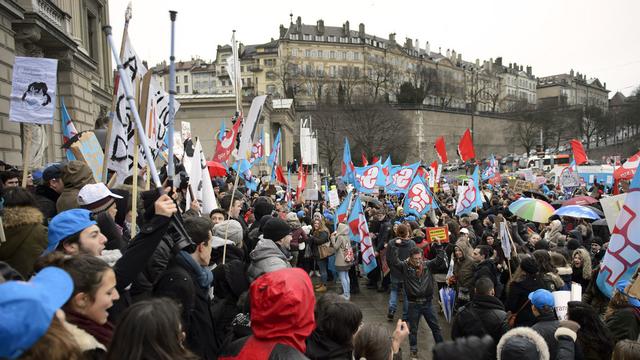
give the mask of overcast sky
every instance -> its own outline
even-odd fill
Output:
[[[372,0],[272,1],[133,0],[133,16],[129,28],[130,37],[138,54],[152,65],[169,58],[170,40],[170,23],[168,10],[178,10],[176,25],[176,59],[187,60],[193,56],[214,59],[217,45],[230,43],[232,29],[237,30],[237,39],[246,44],[263,43],[278,37],[279,24],[289,25],[289,14],[302,17],[303,24],[315,24],[318,19],[323,19],[326,26],[340,26],[349,19],[351,29],[357,30],[359,23],[364,23],[368,34],[386,38],[395,31],[397,40],[403,43],[405,38],[419,39],[422,48],[427,40],[431,45],[431,51],[454,49],[468,61],[481,60],[503,56],[503,63],[515,62],[524,66],[531,65],[535,76],[539,77],[568,72],[572,69],[606,82],[611,96],[618,90],[627,95],[640,85],[640,27],[637,23],[640,12],[640,1],[632,0],[460,0],[450,1],[400,0],[386,1]],[[124,24],[124,11],[129,0],[109,0],[110,18],[116,41],[119,45]]]

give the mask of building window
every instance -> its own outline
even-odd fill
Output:
[[[184,92],[185,90],[185,93],[189,93],[189,86],[187,85],[186,84],[184,88],[185,88]]]
[[[184,82],[187,83],[188,83],[188,76],[186,75],[184,75]]]
[[[303,40],[307,41],[311,41],[312,39],[312,35],[308,34],[304,34],[303,36]]]
[[[179,77],[177,75],[176,77],[176,83],[180,82],[179,81]]]
[[[96,26],[97,28],[96,21],[96,17],[91,13],[87,13],[87,23],[88,29],[87,38],[87,42],[86,46],[88,51],[91,58],[97,59],[97,51],[98,45],[97,47]]]
[[[360,39],[357,37],[352,37],[352,43],[353,43],[357,44],[360,43]]]
[[[348,38],[346,37],[340,37],[340,42],[343,43],[348,43]]]
[[[307,49],[306,51],[305,49],[305,57],[311,57],[311,50]]]
[[[346,60],[347,58],[347,52],[343,51],[341,51],[340,54],[340,60]]]
[[[221,86],[224,86],[222,87],[226,86],[226,84],[225,80],[221,80]]]
[[[266,88],[267,95],[268,94],[274,94],[276,91],[276,87],[273,85],[268,85]]]
[[[332,35],[331,35],[329,36],[328,37],[328,41],[331,42],[336,42],[336,36]]]
[[[293,57],[297,57],[298,55],[298,50],[297,48],[293,48],[291,51],[292,58]]]
[[[329,56],[330,59],[335,59],[336,57],[336,55],[335,51],[330,51]]]
[[[319,35],[321,36],[316,35],[315,37],[315,41],[324,41],[324,36]]]
[[[298,40],[298,34],[290,34],[289,38],[292,40]]]
[[[317,50],[317,57],[319,58],[323,58],[323,51],[321,50]]]
[[[356,60],[360,60],[360,56],[358,55],[361,55],[357,52],[354,52],[353,55],[353,59]]]
[[[176,92],[179,93],[180,93],[180,86],[176,86]]]

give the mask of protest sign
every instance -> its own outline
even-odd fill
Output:
[[[379,253],[381,264],[381,268],[383,275],[384,276],[385,276],[390,272],[390,268],[387,262],[387,248],[383,248]]]
[[[624,204],[626,194],[621,194],[616,196],[604,197],[600,199],[600,203],[606,219],[609,230],[612,233],[616,223],[616,221]]]
[[[339,197],[337,189],[334,188],[329,191],[329,199],[330,207],[334,208],[338,206],[339,206]]]
[[[10,121],[39,124],[53,124],[56,99],[57,65],[58,61],[55,59],[24,57],[16,57],[13,69],[10,112]]]
[[[445,227],[430,227],[426,228],[427,242],[431,243],[438,240],[442,243],[448,243],[449,241],[449,234],[448,229],[445,225]]]
[[[554,307],[557,316],[559,320],[567,320],[568,318],[567,314],[568,310],[568,302],[573,301],[582,301],[582,289],[581,285],[576,283],[571,283],[571,290],[556,291],[552,292],[554,299]]]
[[[72,139],[68,146],[71,151],[77,160],[84,161],[91,169],[96,182],[102,182],[102,168],[104,160],[104,153],[100,144],[95,135],[92,131],[86,131],[81,133],[76,137]]]

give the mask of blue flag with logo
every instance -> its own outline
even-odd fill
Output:
[[[607,251],[602,261],[596,282],[599,289],[608,297],[612,296],[613,290],[620,281],[630,280],[640,264],[640,253],[639,249],[640,239],[640,199],[640,171],[636,171],[629,187],[629,191],[626,195],[623,205],[618,216],[612,233]]]
[[[479,170],[478,166],[476,166],[472,176],[469,180],[467,187],[459,194],[458,202],[456,207],[456,211],[455,215],[460,215],[473,212],[477,207],[482,208],[482,201],[481,194],[479,186]]]
[[[437,202],[436,202],[423,177],[419,176],[415,176],[411,184],[408,188],[403,202],[404,213],[408,215],[410,214],[415,215],[418,220],[425,214],[432,209],[438,209]]]
[[[356,197],[351,212],[348,217],[349,233],[351,240],[360,244],[360,254],[364,268],[365,273],[368,273],[377,267],[377,263],[371,237],[369,231],[368,225],[364,214],[362,205],[359,197]]]

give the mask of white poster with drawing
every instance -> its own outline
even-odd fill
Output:
[[[13,68],[10,114],[10,121],[39,124],[53,124],[56,100],[57,66],[58,62],[56,59],[25,57],[15,57],[15,62]]]

